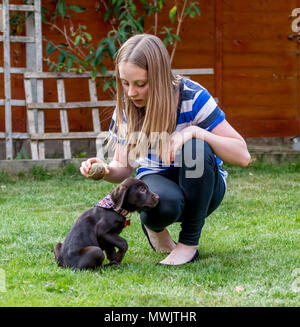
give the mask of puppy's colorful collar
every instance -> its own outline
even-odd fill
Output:
[[[129,212],[126,210],[121,208],[119,209],[116,208],[116,206],[111,197],[109,193],[108,195],[98,202],[95,206],[97,206],[108,209],[112,209],[119,214],[123,215],[125,217],[127,216]],[[130,220],[127,220],[126,219],[124,228],[125,227],[130,225]]]

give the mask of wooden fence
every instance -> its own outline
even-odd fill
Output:
[[[172,67],[178,69],[209,67],[213,68],[214,74],[192,75],[193,79],[207,88],[212,95],[218,98],[220,107],[224,110],[227,120],[245,137],[289,137],[300,135],[300,45],[297,40],[287,37],[292,33],[291,26],[292,20],[291,13],[294,8],[300,8],[300,0],[254,0],[250,2],[221,0],[199,2],[201,16],[184,23],[180,36],[183,41],[178,43]],[[23,139],[29,137],[28,128],[27,113],[21,68],[27,71],[47,71],[48,67],[44,62],[42,69],[27,65],[33,58],[28,49],[34,45],[33,40],[37,40],[28,26],[23,40],[27,40],[26,48],[16,42],[20,37],[10,39],[10,47],[11,67],[8,73],[8,60],[0,57],[0,73],[4,71],[11,76],[11,96],[8,101],[4,102],[4,93],[9,91],[3,80],[0,79],[0,115],[0,147],[6,147],[6,157],[12,157],[11,144],[13,140]],[[78,23],[86,26],[96,42],[106,35],[109,26],[103,22],[103,13],[96,10],[94,1],[77,0],[76,3],[88,8],[84,15],[78,15],[73,22],[76,27]],[[69,123],[69,130],[80,132],[93,128],[92,120],[85,117],[86,110],[73,110],[75,116]],[[61,133],[60,118],[55,109],[45,116],[45,133]],[[83,89],[81,85],[75,84],[67,101],[79,102],[89,94],[89,88]],[[43,35],[47,39],[59,43],[63,41],[57,33],[48,26],[43,26]],[[159,15],[160,26],[168,25],[168,11],[175,2],[168,0],[166,10]],[[44,102],[59,102],[54,92],[47,88]],[[105,131],[112,111],[109,111],[105,120],[100,114],[100,125]],[[9,44],[5,28],[2,39],[4,47]],[[3,12],[3,23],[7,24],[8,11]],[[26,56],[26,65],[21,66]],[[3,6],[9,0],[3,0]],[[50,1],[42,5],[51,5]],[[29,5],[33,8],[33,0]],[[11,108],[10,114],[8,108],[10,104]]]
[[[95,139],[96,155],[103,158],[103,152],[102,145],[108,133],[102,132],[99,115],[100,108],[113,107],[116,105],[116,101],[106,100],[98,100],[96,82],[91,77],[91,73],[84,73],[80,74],[76,73],[27,72],[24,75],[27,112],[27,118],[29,130],[29,137],[31,149],[31,156],[33,160],[41,160],[45,159],[45,140],[63,140],[63,154],[65,159],[72,159],[71,146],[71,140],[88,139]],[[70,132],[68,116],[68,111],[80,108],[83,110],[92,109],[92,123],[93,129],[89,131]],[[82,80],[80,83],[82,87],[84,82],[88,83],[89,97],[89,101],[66,101],[65,79]],[[45,119],[44,110],[59,110],[61,132],[55,132],[49,133],[45,132]],[[50,79],[56,80],[57,98],[56,102],[48,102],[44,100],[45,87],[43,82]],[[210,75],[214,73],[213,69],[208,68],[206,69],[187,69],[173,70],[173,73],[189,77],[193,75]],[[108,71],[107,76],[114,76],[114,71]],[[33,100],[33,93],[37,93],[37,101]],[[100,73],[97,77],[103,77]],[[36,85],[36,89],[32,88]]]

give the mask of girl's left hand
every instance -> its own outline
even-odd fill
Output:
[[[178,150],[180,150],[185,142],[192,138],[192,133],[187,130],[188,129],[184,129],[181,131],[177,132],[171,136],[168,150],[162,153],[162,161],[166,164],[164,165],[170,166],[170,165],[175,159],[176,154]]]
[[[163,147],[161,157],[163,164],[167,167],[169,167],[174,160],[177,150],[179,150],[182,146],[183,145],[182,141],[182,137],[180,132],[175,133],[177,134],[172,135],[170,139],[164,141],[166,142]]]
[[[196,126],[190,126],[172,135],[170,142],[170,147],[169,151],[166,151],[169,153],[163,153],[162,157],[162,161],[167,164],[170,165],[175,159],[175,158],[177,151],[181,149],[184,144],[185,143],[194,137],[199,138],[203,138],[203,131],[200,127]]]
[[[175,159],[175,158],[177,151],[181,149],[183,145],[186,141],[184,139],[184,135],[182,132],[178,132],[172,136],[170,142],[170,162],[172,163]]]

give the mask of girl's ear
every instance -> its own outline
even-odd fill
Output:
[[[128,189],[126,185],[120,184],[113,190],[112,190],[110,194],[113,202],[114,202],[115,205],[117,210],[120,210],[122,207],[127,190]]]

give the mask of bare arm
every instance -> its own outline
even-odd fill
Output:
[[[180,131],[178,136],[175,135],[173,139],[173,145],[171,145],[171,160],[173,160],[177,150],[188,140],[191,138],[200,138],[205,140],[211,147],[214,153],[222,160],[227,163],[235,165],[246,166],[250,163],[251,157],[248,151],[246,143],[241,135],[225,120],[218,125],[210,132],[207,131],[197,126],[190,126]]]
[[[132,172],[133,172],[134,168],[130,166],[128,161],[127,154],[127,147],[117,144],[114,156],[114,159],[110,162],[108,166],[109,172],[104,178],[106,181],[114,183],[119,183],[123,181],[125,179],[131,176]]]
[[[248,151],[246,142],[240,134],[225,120],[218,125],[210,132],[205,131],[204,136],[206,141],[211,147],[216,155],[222,160],[230,164],[238,165],[242,166],[246,166],[250,163],[251,157]]]

